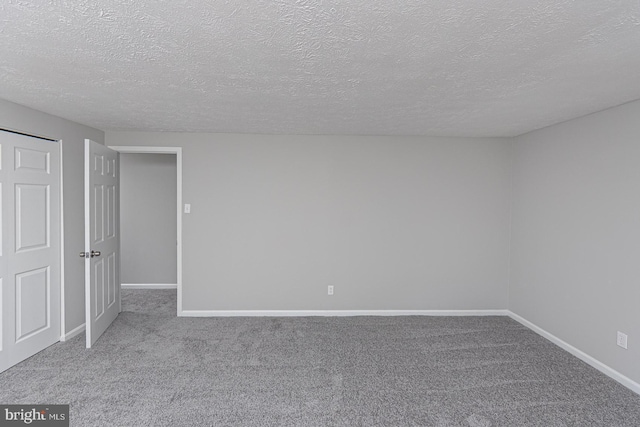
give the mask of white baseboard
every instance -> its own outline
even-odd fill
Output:
[[[180,315],[184,317],[306,317],[311,316],[315,317],[319,316],[330,317],[365,316],[507,316],[507,310],[182,310]]]
[[[508,310],[508,316],[530,329],[552,342],[601,372],[638,394],[640,394],[640,384],[636,382],[610,367],[552,334],[520,316]]]
[[[60,338],[60,341],[64,342],[69,340],[82,333],[85,331],[85,325],[84,323],[79,326],[75,328],[67,333],[63,333]]]
[[[140,284],[142,283],[128,284],[122,283],[121,286],[122,289],[177,289],[177,284]]]

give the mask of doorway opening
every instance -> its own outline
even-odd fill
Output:
[[[120,211],[121,233],[121,288],[138,289],[166,289],[177,288],[177,315],[182,316],[182,155],[180,147],[110,146],[110,148],[120,153],[120,181],[121,196]]]

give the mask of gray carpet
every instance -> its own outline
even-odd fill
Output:
[[[123,312],[91,351],[84,349],[84,335],[53,346],[0,375],[0,403],[51,403],[71,404],[71,426],[533,426],[640,426],[640,397],[514,321],[505,317],[364,317],[342,318],[175,318],[175,290],[123,291]]]

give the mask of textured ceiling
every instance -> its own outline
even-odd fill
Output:
[[[87,0],[1,0],[0,5],[0,98],[12,101],[105,130],[150,130],[306,134],[349,134],[479,136],[511,136],[640,98],[640,0],[486,0],[482,1],[368,0],[181,0],[159,1]]]

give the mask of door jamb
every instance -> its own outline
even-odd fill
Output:
[[[120,153],[155,154],[176,154],[177,190],[177,198],[176,202],[177,216],[177,317],[183,316],[182,297],[182,147],[142,146],[114,146],[108,145],[107,147]]]
[[[66,321],[65,298],[65,284],[64,280],[65,276],[65,255],[64,251],[65,247],[64,230],[64,189],[63,180],[64,172],[63,149],[63,142],[60,138],[58,142],[60,152],[59,155],[59,168],[60,172],[59,181],[59,192],[60,222],[59,226],[60,240],[60,315],[60,341],[66,341]]]

